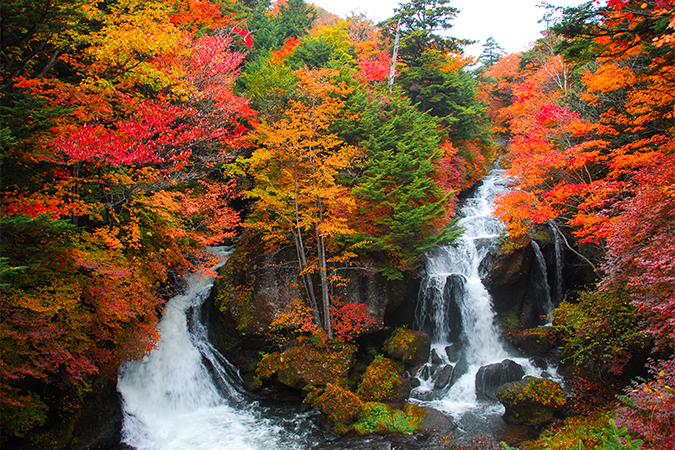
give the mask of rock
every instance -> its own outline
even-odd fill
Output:
[[[454,429],[456,426],[452,418],[447,416],[441,412],[435,409],[427,407],[423,407],[427,414],[426,418],[421,421],[420,425],[423,431],[445,431]]]
[[[516,331],[509,334],[509,339],[519,350],[528,355],[532,355],[547,356],[552,349],[557,347],[561,344],[560,333],[558,329],[551,327],[538,327],[529,329]]]
[[[496,399],[494,393],[497,388],[507,383],[519,380],[525,375],[524,371],[521,366],[511,360],[506,359],[500,363],[493,364],[481,367],[476,375],[476,395],[479,400],[492,400]]]
[[[528,376],[519,381],[508,383],[497,389],[495,393],[496,398],[505,406],[504,420],[510,423],[534,426],[540,426],[552,421],[556,413],[565,405],[566,401],[563,388],[553,381]]]
[[[461,352],[458,345],[451,345],[445,347],[445,351],[449,361],[453,363],[454,363],[458,362],[461,356]]]
[[[308,400],[317,407],[323,413],[335,424],[341,424],[346,425],[354,422],[357,418],[363,407],[361,400],[352,392],[340,386],[329,383],[324,391],[320,395],[315,396],[310,393]]]
[[[453,366],[448,364],[442,367],[438,373],[436,379],[434,383],[434,390],[440,390],[445,388],[448,386],[453,374]]]
[[[430,360],[433,365],[440,365],[444,362],[443,361],[436,351],[436,349],[432,349],[431,352]]]
[[[428,361],[431,349],[431,343],[430,338],[426,333],[399,328],[391,336],[384,344],[383,351],[389,356],[403,362],[406,366],[411,367],[423,364]]]
[[[289,348],[281,353],[273,353],[264,357],[258,367],[259,378],[268,379],[276,374],[278,381],[286,386],[296,389],[301,389],[308,385],[317,386],[326,386],[330,383],[338,385],[347,385],[349,369],[353,366],[355,349],[351,346],[344,346],[338,350],[333,350],[321,345],[305,344]]]
[[[377,356],[373,362],[369,365],[359,386],[357,393],[362,400],[367,401],[399,401],[408,397],[412,387],[410,382],[405,384],[400,371],[392,360]]]
[[[465,357],[462,357],[457,363],[454,368],[452,376],[450,383],[452,385],[462,376],[468,372],[469,364]]]

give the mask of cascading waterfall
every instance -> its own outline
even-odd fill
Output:
[[[460,218],[458,225],[466,230],[453,246],[445,246],[437,249],[426,259],[426,274],[421,286],[416,314],[416,328],[429,334],[432,338],[432,357],[417,375],[421,385],[413,391],[413,396],[419,401],[457,417],[481,407],[500,410],[500,405],[481,403],[476,396],[475,378],[480,367],[500,362],[507,358],[515,361],[523,367],[528,374],[540,376],[541,370],[534,367],[527,358],[511,356],[502,344],[498,330],[494,323],[495,315],[492,305],[492,299],[481,281],[495,253],[498,240],[505,227],[492,215],[494,197],[506,190],[508,181],[501,169],[493,169],[472,196],[464,200],[460,209]]]
[[[561,233],[560,231],[554,223],[549,223],[549,227],[554,240],[555,264],[554,281],[552,291],[552,298],[555,307],[562,302],[564,295],[563,278],[564,258],[563,245]]]
[[[541,304],[542,315],[547,318],[547,324],[549,324],[553,321],[552,312],[554,307],[551,295],[551,290],[548,279],[546,261],[540,247],[536,241],[533,239],[531,243],[533,248],[535,257],[535,264],[533,274],[534,282],[534,286],[537,296],[542,299]]]
[[[156,348],[143,360],[126,363],[119,369],[118,390],[122,396],[124,409],[123,442],[132,447],[144,450],[232,449],[241,450],[305,448],[299,442],[301,437],[290,433],[270,420],[262,418],[254,403],[237,390],[236,371],[208,342],[206,329],[198,320],[200,307],[209,294],[213,283],[213,278],[193,276],[186,292],[171,299],[166,306],[166,313],[158,325],[161,336]],[[212,249],[224,261],[231,252],[226,249]],[[188,320],[188,310],[193,309],[192,320]]]

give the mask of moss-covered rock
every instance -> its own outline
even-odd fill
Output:
[[[275,375],[280,383],[295,389],[301,389],[308,385],[317,386],[325,386],[329,384],[346,385],[349,371],[353,364],[354,360],[355,347],[350,345],[331,346],[304,342],[283,351],[264,355],[258,366],[257,373],[260,379],[270,379]]]
[[[561,331],[553,327],[538,327],[524,330],[513,330],[507,334],[507,339],[526,355],[536,355],[545,356],[553,349],[562,344]]]
[[[410,404],[406,404],[403,410],[394,409],[382,403],[376,402],[369,402],[364,405],[359,417],[359,420],[353,425],[353,429],[361,435],[376,433],[382,434],[393,433],[400,433],[411,434],[421,429],[420,422],[426,417],[427,413],[423,409],[416,405]]]
[[[430,347],[431,343],[428,335],[422,332],[414,331],[403,328],[399,328],[393,332],[390,338],[385,341],[383,350],[389,356],[398,360],[411,367],[423,364],[428,360],[430,353]]]
[[[347,426],[356,420],[363,407],[361,400],[352,392],[345,388],[335,384],[329,383],[325,389],[321,389],[313,388],[304,401],[316,407],[332,421],[338,432],[347,431]]]
[[[369,365],[359,386],[357,393],[364,401],[400,401],[408,395],[401,389],[404,385],[401,375],[402,367],[396,367],[396,364],[391,360],[378,355],[373,362]]]
[[[506,384],[495,391],[496,398],[506,407],[504,420],[510,423],[537,426],[541,426],[553,420],[555,413],[566,404],[566,400],[563,389],[556,383],[552,381],[528,376],[519,381]]]

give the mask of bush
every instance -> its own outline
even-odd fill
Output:
[[[635,307],[631,305],[628,292],[615,292],[601,291],[582,293],[579,303],[563,302],[554,312],[555,319],[554,325],[563,332],[566,343],[563,355],[563,361],[582,367],[601,377],[608,374],[621,375],[626,365],[637,352],[641,352],[648,346],[648,338],[639,330]]]

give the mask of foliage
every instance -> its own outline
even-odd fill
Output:
[[[582,293],[578,303],[565,300],[554,312],[554,326],[563,331],[566,343],[563,354],[563,359],[588,370],[600,376],[608,374],[620,375],[633,355],[646,349],[648,343],[646,338],[639,328],[635,307],[631,305],[629,293],[624,290],[617,292],[600,291]]]
[[[89,374],[114,374],[121,358],[137,358],[151,349],[158,336],[154,325],[177,274],[210,268],[213,261],[204,254],[205,245],[216,243],[233,234],[240,218],[228,203],[235,197],[234,184],[223,179],[220,166],[246,139],[248,119],[254,115],[246,100],[231,91],[244,55],[236,50],[242,30],[234,28],[235,40],[230,37],[229,20],[209,1],[137,2],[11,2],[3,6],[2,76],[3,169],[1,213],[3,269],[1,316],[3,409],[27,405],[27,415],[9,429],[10,415],[3,415],[3,435],[21,435],[44,420],[33,390],[44,389],[44,382],[68,389]]]
[[[359,415],[363,406],[361,400],[352,392],[335,384],[329,383],[324,390],[314,390],[305,398],[304,402],[309,403],[319,408],[334,424],[339,431],[341,429],[346,430],[348,425],[355,421]]]
[[[419,363],[420,354],[424,355],[428,353],[429,342],[425,339],[421,333],[401,328],[397,328],[383,344],[383,349],[385,353],[399,360],[408,365]]]
[[[355,181],[353,192],[357,200],[357,210],[355,214],[357,233],[347,240],[357,243],[359,248],[371,251],[384,252],[393,265],[386,274],[391,278],[401,277],[399,271],[417,267],[423,254],[438,244],[451,242],[458,234],[458,230],[444,220],[447,216],[445,206],[448,202],[450,193],[444,191],[437,185],[434,177],[437,171],[436,164],[440,162],[441,154],[439,150],[440,136],[436,121],[412,108],[407,100],[395,100],[382,110],[367,109],[361,116],[360,129],[364,137],[362,144],[369,155],[361,174]]]
[[[675,426],[675,362],[672,358],[664,361],[652,362],[649,366],[653,379],[636,381],[625,390],[625,395],[620,397],[622,404],[617,409],[617,424],[636,434],[651,448],[675,449],[675,437],[673,433]]]
[[[421,408],[416,405],[410,404],[406,404],[403,410],[393,409],[383,403],[373,402],[366,402],[359,416],[359,420],[353,424],[354,431],[362,435],[376,433],[384,434],[394,432],[409,434],[420,430],[420,423],[426,416],[426,412]]]
[[[398,390],[402,383],[400,371],[391,360],[378,355],[373,362],[369,365],[359,386],[357,393],[362,400],[371,401],[380,401],[395,400],[400,397]]]
[[[506,406],[505,420],[512,423],[540,426],[551,421],[555,411],[566,404],[565,394],[560,385],[552,381],[528,376],[519,382],[509,383],[497,389],[495,395],[500,402]]]

